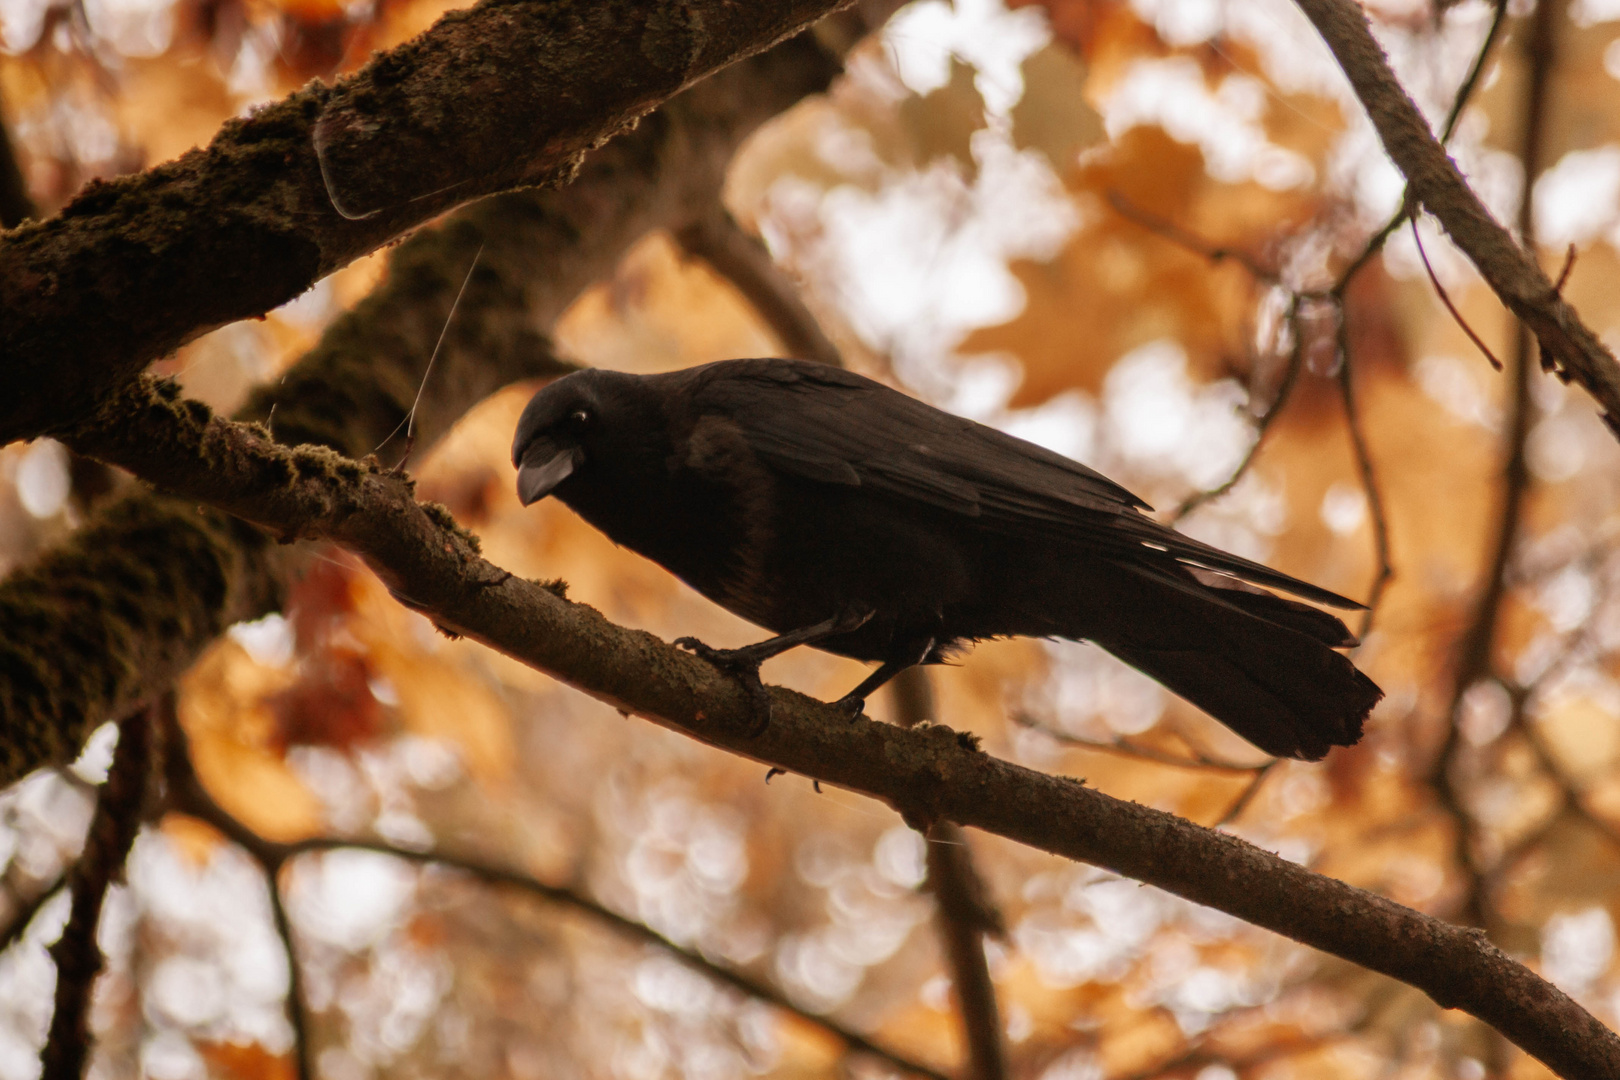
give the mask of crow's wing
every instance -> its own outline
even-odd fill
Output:
[[[696,370],[695,403],[700,414],[719,414],[737,425],[760,458],[776,470],[816,482],[863,487],[974,519],[976,528],[1034,539],[1059,539],[1133,562],[1144,548],[1169,553],[1173,558],[1334,606],[1359,607],[1354,601],[1184,536],[1140,514],[1148,505],[1128,490],[1090,468],[1024,440],[944,412],[852,372],[804,361],[748,360],[717,363]]]

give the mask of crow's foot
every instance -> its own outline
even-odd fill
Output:
[[[760,677],[759,670],[764,658],[748,647],[737,649],[720,649],[714,648],[693,637],[682,637],[673,642],[676,646],[691,652],[721,672],[730,676],[740,683],[749,696],[757,719],[754,727],[746,733],[750,738],[762,734],[769,725],[771,714],[771,698]]]
[[[848,721],[852,723],[864,715],[865,698],[855,696],[851,694],[830,703],[831,707],[846,713]]]

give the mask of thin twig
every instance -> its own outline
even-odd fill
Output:
[[[44,885],[29,899],[18,906],[11,919],[0,931],[0,953],[4,952],[24,936],[29,926],[41,910],[66,886],[66,867],[61,874],[53,881]]]
[[[1173,222],[1136,205],[1117,190],[1109,190],[1106,196],[1113,208],[1124,217],[1189,251],[1216,263],[1231,261],[1243,267],[1255,279],[1276,285],[1282,285],[1279,273],[1274,269],[1266,266],[1251,254],[1239,248],[1215,244]]]
[[[712,209],[675,234],[676,239],[689,255],[700,258],[737,289],[772,330],[790,356],[842,366],[841,354],[799,295],[798,285],[773,259],[763,243],[745,231],[718,201]]]
[[[1540,264],[1495,220],[1449,156],[1391,69],[1389,61],[1371,32],[1366,11],[1353,0],[1295,0],[1324,39],[1365,108],[1387,153],[1408,180],[1410,195],[1439,220],[1454,243],[1470,259],[1503,303],[1532,329],[1541,346],[1544,359],[1563,378],[1578,382],[1600,405],[1612,434],[1620,439],[1620,363],[1595,332],[1557,292]]]
[[[152,713],[162,706],[154,706],[123,720],[107,779],[101,787],[82,852],[67,878],[72,897],[69,917],[60,937],[48,949],[57,971],[52,1020],[41,1052],[42,1080],[79,1080],[84,1075],[90,1043],[89,1008],[92,988],[105,963],[96,939],[103,903],[110,884],[122,871],[143,816],[150,772]]]
[[[1290,303],[1287,320],[1293,340],[1283,375],[1271,404],[1255,421],[1255,438],[1244,457],[1224,481],[1212,488],[1196,492],[1184,500],[1170,516],[1169,523],[1175,525],[1199,507],[1230,492],[1247,474],[1256,459],[1277,419],[1287,403],[1303,367],[1306,353],[1304,330],[1300,316],[1302,297],[1296,293]]]
[[[1561,294],[1572,272],[1577,260],[1577,245],[1572,242],[1568,245],[1564,263],[1554,285],[1555,290]]]
[[[1119,740],[1115,741],[1096,740],[1057,729],[1038,721],[1025,712],[1012,713],[1010,719],[1021,726],[1040,733],[1056,741],[1079,748],[1180,768],[1242,774],[1250,774],[1270,766],[1266,764],[1248,765],[1224,760],[1197,753],[1190,755],[1177,755]]]
[[[1242,815],[1257,795],[1264,782],[1278,763],[1276,758],[1264,765],[1257,768],[1252,779],[1244,788],[1237,798],[1215,824],[1216,827],[1227,825]]]
[[[1418,219],[1415,214],[1410,217],[1411,230],[1420,258],[1434,291],[1454,320],[1478,349],[1482,352],[1493,368],[1499,372],[1503,370],[1502,363],[1473,329],[1453,303],[1432,267],[1421,239]]]
[[[1394,573],[1391,557],[1388,517],[1367,438],[1362,423],[1358,400],[1354,388],[1353,369],[1346,313],[1341,309],[1336,334],[1338,353],[1338,379],[1347,428],[1356,465],[1371,521],[1377,570],[1370,589],[1358,636],[1364,639],[1370,631],[1385,590]]]

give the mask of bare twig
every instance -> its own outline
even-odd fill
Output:
[[[1413,215],[1410,220],[1412,234],[1422,263],[1434,291],[1455,322],[1485,357],[1495,370],[1502,371],[1503,365],[1486,344],[1467,322],[1450,298],[1447,292],[1435,273],[1427,255],[1422,241],[1417,217]]]
[[[777,336],[788,356],[842,366],[841,355],[799,295],[798,285],[774,262],[763,242],[746,233],[719,201],[707,212],[676,233],[676,238],[689,255],[700,258],[737,289]]]
[[[1298,293],[1291,299],[1286,321],[1293,339],[1284,371],[1271,404],[1255,420],[1255,439],[1243,458],[1224,481],[1212,488],[1196,492],[1184,500],[1170,516],[1170,522],[1173,526],[1201,506],[1230,492],[1247,474],[1267,440],[1268,435],[1287,403],[1304,365],[1306,351],[1303,321],[1300,317],[1300,309],[1303,299]]]
[[[1253,778],[1215,824],[1218,827],[1228,824],[1240,817],[1257,796],[1262,785],[1278,763],[1278,759],[1274,759],[1254,770]]]
[[[59,939],[48,949],[57,971],[53,1017],[41,1054],[42,1080],[79,1080],[84,1075],[90,1043],[89,1012],[91,989],[105,962],[96,939],[105,894],[114,878],[121,873],[141,822],[148,789],[153,711],[162,706],[154,706],[123,720],[107,779],[101,787],[83,849],[67,879],[72,898],[69,917]]]
[[[1008,1075],[1000,1012],[984,949],[985,935],[1005,935],[1005,924],[976,868],[963,830],[952,822],[936,820],[925,831],[927,876],[925,886],[936,899],[939,930],[950,970],[969,1059],[969,1076],[974,1080],[1003,1080]],[[917,666],[902,672],[892,684],[897,724],[908,729],[937,718],[931,679],[925,667]]]
[[[1215,244],[1173,222],[1136,205],[1117,190],[1108,190],[1107,197],[1113,208],[1124,217],[1180,246],[1217,264],[1226,261],[1232,261],[1246,269],[1253,278],[1271,284],[1281,285],[1281,279],[1277,270],[1263,264],[1251,254],[1239,248]]]
[[[1240,774],[1250,774],[1262,769],[1264,765],[1249,765],[1222,760],[1199,753],[1188,755],[1174,754],[1120,740],[1108,741],[1092,739],[1054,728],[1035,719],[1027,713],[1015,712],[1009,718],[1021,726],[1040,733],[1058,742],[1084,749],[1180,768]]]
[[[1359,478],[1368,506],[1371,521],[1377,570],[1366,600],[1366,608],[1357,635],[1363,638],[1370,632],[1385,590],[1394,573],[1392,561],[1388,519],[1369,444],[1362,423],[1359,405],[1355,390],[1346,313],[1341,309],[1336,334],[1339,355],[1338,379],[1348,432]]]
[[[42,886],[31,898],[19,905],[9,922],[0,930],[0,952],[3,952],[23,937],[29,926],[40,911],[45,906],[63,889],[66,883],[66,869],[61,877]]]

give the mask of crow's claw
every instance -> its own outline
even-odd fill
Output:
[[[864,715],[865,698],[849,695],[831,703],[832,707],[847,713],[849,722],[853,722]]]
[[[758,719],[755,726],[746,734],[751,738],[763,733],[769,725],[771,717],[771,698],[759,675],[762,660],[747,649],[716,649],[693,637],[683,637],[675,640],[675,645],[692,653],[738,681],[749,696]]]

